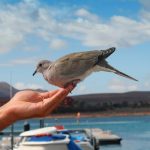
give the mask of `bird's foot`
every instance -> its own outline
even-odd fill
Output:
[[[71,84],[75,87],[76,87],[76,85],[82,80],[79,79],[75,79],[77,80],[73,80]]]
[[[82,80],[79,79],[75,79],[77,80],[74,80],[68,83],[64,86],[64,88],[68,87],[70,85],[74,88],[75,88],[77,84]],[[71,91],[70,92],[71,94]]]

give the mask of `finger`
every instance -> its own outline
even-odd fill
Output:
[[[43,104],[43,112],[48,115],[49,114],[55,109],[58,107],[58,106],[63,100],[70,92],[74,87],[71,85],[70,85],[65,89],[62,88],[57,91],[56,94],[55,94],[50,98],[44,99]]]
[[[51,112],[53,110],[53,106],[55,106],[59,104],[59,102],[60,104],[62,100],[69,94],[69,90],[64,89],[60,89],[59,92],[58,90],[56,94],[55,94],[50,98],[45,99],[44,102],[44,107],[46,108],[43,108],[47,111]]]
[[[60,89],[56,92],[58,93],[56,93],[49,99],[53,100],[58,101],[56,100],[62,99],[68,95],[69,94],[69,90],[63,89],[64,88]]]
[[[70,92],[76,87],[72,84],[71,84],[69,85],[65,88],[65,89],[69,91]]]
[[[52,97],[54,95],[59,91],[61,90],[59,89],[56,90],[44,93],[41,93],[41,96],[45,99]],[[70,85],[65,89],[62,88],[62,89],[67,91],[65,92],[69,92],[68,93],[72,91],[74,88],[74,86],[72,84]]]
[[[40,97],[41,95],[43,99],[50,98],[51,97],[58,92],[58,89],[56,90],[43,93],[40,93]]]

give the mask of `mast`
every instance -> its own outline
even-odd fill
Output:
[[[14,125],[12,123],[11,128],[11,150],[13,150],[14,139],[13,135],[14,131]],[[12,72],[10,72],[10,100],[12,97]]]

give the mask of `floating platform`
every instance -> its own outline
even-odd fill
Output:
[[[122,138],[117,135],[114,134],[110,131],[104,131],[98,128],[95,128],[91,129],[85,129],[86,134],[90,137],[91,137],[95,138],[96,142],[100,144],[99,145],[114,144],[120,144],[122,139]]]

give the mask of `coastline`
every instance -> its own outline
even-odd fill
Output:
[[[150,115],[150,111],[146,111],[144,112],[95,112],[91,113],[89,112],[83,113],[81,112],[80,118],[93,117],[119,117],[123,116],[121,117],[126,116],[148,116]],[[47,117],[48,118],[77,118],[76,113],[67,113],[63,114],[53,114]]]

